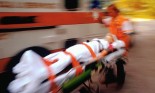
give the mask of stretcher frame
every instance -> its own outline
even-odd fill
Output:
[[[97,90],[92,89],[88,83],[88,85],[85,83],[86,81],[91,82],[91,72],[97,68],[97,67],[101,66],[105,67],[104,66],[101,61],[96,61],[98,62],[93,62],[93,63],[86,66],[85,70],[82,74],[77,77],[72,78],[70,81],[67,81],[64,83],[63,84],[60,88],[58,92],[69,93],[73,91],[82,84],[83,86],[84,84],[84,87],[88,89],[89,93],[99,93],[98,90],[99,92],[99,88],[98,86]],[[28,48],[24,50],[20,53],[17,53],[20,55],[25,51],[33,48]],[[79,78],[80,80],[82,76],[82,80],[79,82],[78,83]],[[39,48],[39,50],[46,51],[44,50],[43,50]],[[12,65],[9,67],[11,67],[10,72],[12,68]],[[15,60],[18,62],[18,60],[16,59]],[[47,54],[49,53],[44,53]],[[14,57],[16,58],[16,56]]]
[[[95,89],[90,86],[92,85],[90,84],[95,83],[97,82],[92,82],[91,79],[92,75],[91,77],[91,74],[93,70],[97,70],[98,67],[102,67],[102,73],[100,72],[99,74],[103,74],[103,73],[105,74],[106,73],[105,69],[106,69],[105,65],[103,64],[101,60],[94,62],[93,63],[88,65],[85,70],[82,74],[76,77],[75,77],[68,81],[63,84],[61,88],[61,93],[69,93],[75,90],[77,90],[75,89],[82,85],[85,87],[88,92],[89,93],[100,93],[100,88],[98,84],[94,84],[98,87]],[[121,59],[123,58],[119,58],[116,60],[115,61],[116,66],[118,63],[119,65],[117,66],[117,70],[119,66],[120,67],[119,71],[123,73],[124,73],[124,76],[120,77],[123,78],[122,81],[116,81],[113,83],[118,83],[116,84],[122,87],[124,83],[125,79],[125,74],[124,68],[125,60]],[[120,59],[122,62],[119,62]],[[105,84],[106,86],[108,85],[106,84]],[[122,71],[120,71],[121,70],[122,68]],[[86,84],[87,83],[89,84]]]

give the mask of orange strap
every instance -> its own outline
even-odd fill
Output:
[[[76,70],[76,76],[80,74],[81,72],[82,74],[83,69],[82,71],[82,66],[80,64],[76,59],[75,56],[70,53],[66,51],[63,52],[66,53],[66,54],[71,56],[72,62],[73,69],[74,67]]]
[[[73,67],[76,69],[76,76],[80,74],[83,70],[82,71],[82,66],[80,64],[76,59],[77,58],[73,57],[75,56],[70,53],[66,51],[63,52],[71,56],[72,62]],[[94,52],[91,47],[84,43],[81,43],[86,46],[90,52],[93,58],[96,58],[96,54]],[[77,67],[78,67],[78,68],[77,69]]]
[[[49,66],[54,63],[58,61],[58,59],[55,59],[51,61],[47,59],[44,58],[43,60],[47,66]]]
[[[93,58],[96,58],[96,55],[90,46],[85,43],[81,43],[84,45],[85,45],[91,54]]]
[[[43,60],[47,70],[48,70],[49,75],[48,80],[50,81],[51,85],[51,89],[49,89],[53,92],[51,93],[57,93],[59,88],[55,82],[54,81],[54,80],[56,77],[53,73],[51,69],[52,68],[49,68],[50,65],[58,61],[58,59],[56,59],[52,61],[51,61],[47,59],[42,58],[44,59]]]

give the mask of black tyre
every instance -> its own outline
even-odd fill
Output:
[[[124,84],[125,80],[126,73],[125,72],[124,67],[125,61],[121,59],[118,59],[116,63],[117,69],[117,81],[116,81],[119,86],[122,86]]]

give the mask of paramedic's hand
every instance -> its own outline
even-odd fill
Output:
[[[125,43],[121,40],[116,40],[116,41],[112,43],[112,47],[115,49],[119,49],[120,48],[125,47]]]
[[[133,31],[131,30],[127,30],[125,31],[124,32],[124,33],[129,35],[133,33]]]

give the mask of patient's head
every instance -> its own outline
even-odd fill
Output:
[[[106,39],[109,43],[113,43],[115,40],[114,35],[109,33],[105,36],[105,41]]]

